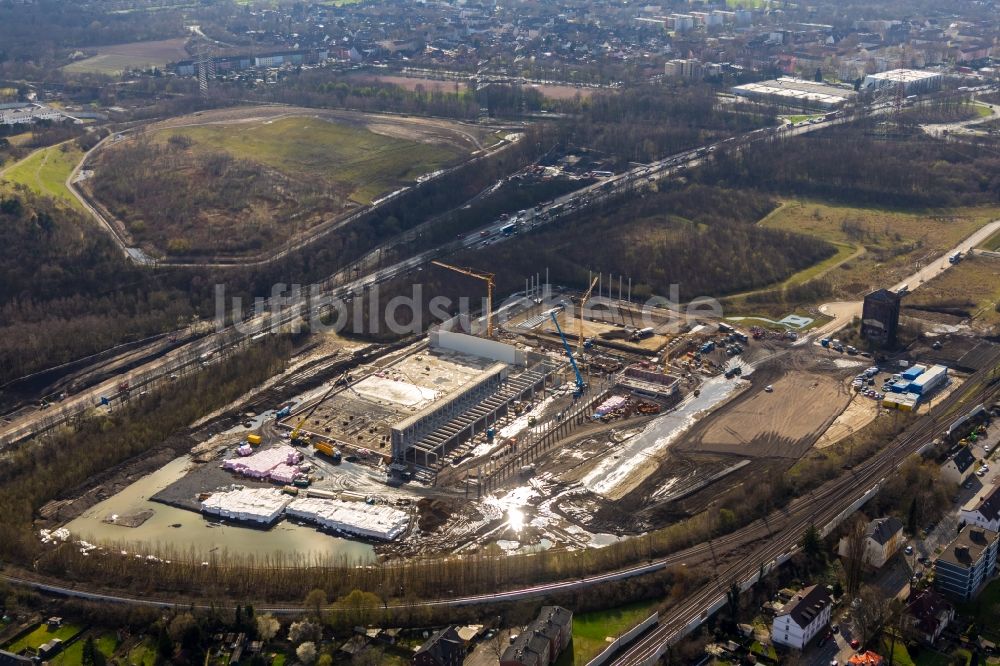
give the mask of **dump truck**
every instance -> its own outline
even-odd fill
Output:
[[[319,453],[323,454],[332,459],[334,463],[340,463],[342,459],[342,455],[339,449],[333,446],[331,443],[322,441],[314,443],[315,450]]]

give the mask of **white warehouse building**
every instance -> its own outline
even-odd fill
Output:
[[[894,89],[901,85],[906,94],[923,93],[940,88],[944,76],[938,72],[904,69],[896,69],[889,71],[867,75],[862,83],[861,89],[876,91],[886,88]]]

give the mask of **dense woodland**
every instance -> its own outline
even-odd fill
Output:
[[[57,60],[68,48],[84,49],[88,47],[137,41],[165,39],[185,35],[184,14],[180,7],[167,7],[160,11],[113,12],[98,3],[81,2],[68,4],[57,0],[39,0],[31,3],[0,2],[0,71],[6,70],[27,73],[41,63]],[[37,73],[47,78],[51,75],[59,76],[62,72],[53,68],[38,68]]]
[[[523,277],[548,267],[552,281],[580,286],[585,285],[589,271],[625,273],[631,277],[633,297],[670,294],[670,286],[677,283],[681,300],[702,296],[719,296],[770,284],[834,254],[834,247],[811,237],[758,227],[754,223],[775,207],[774,200],[762,195],[697,185],[612,203],[607,208],[584,212],[549,228],[543,228],[512,241],[468,255],[466,263],[496,272],[512,280],[508,286],[515,290]]]
[[[881,132],[878,126],[860,127],[848,126],[807,134],[792,140],[756,144],[752,150],[718,154],[712,163],[696,172],[694,178],[704,183],[831,200],[850,204],[918,208],[997,203],[1000,199],[1000,155],[993,147],[962,143],[930,140],[918,130]]]
[[[214,286],[218,283],[226,286],[227,297],[239,295],[251,303],[253,295],[270,295],[274,283],[305,284],[322,281],[372,249],[444,211],[456,207],[535,157],[541,146],[540,140],[525,140],[496,155],[478,161],[472,169],[460,169],[423,184],[337,233],[325,236],[304,250],[259,268],[197,269],[147,269],[129,264],[105,232],[82,215],[22,189],[6,197],[0,207],[0,323],[0,385],[19,377],[101,351],[120,343],[185,326],[195,314],[207,319],[214,315]]]
[[[719,103],[714,88],[705,85],[678,87],[648,86],[611,93],[599,93],[579,102],[579,107],[567,121],[560,124],[561,137],[568,147],[584,147],[600,156],[613,160],[622,169],[630,162],[647,163],[659,158],[730,136],[773,124],[776,118],[769,110],[758,114],[736,113]]]
[[[137,339],[187,322],[193,311],[188,290],[197,282],[158,283],[154,277],[128,265],[105,233],[80,214],[23,191],[0,200],[0,383],[45,367],[54,366],[131,339]]]

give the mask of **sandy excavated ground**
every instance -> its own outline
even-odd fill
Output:
[[[685,448],[701,452],[723,453],[759,457],[775,457],[798,458],[803,454],[845,408],[852,395],[839,378],[801,371],[793,371],[773,380],[773,392],[766,392],[760,381],[755,381],[752,389],[735,400],[706,426],[694,442],[690,442]]]

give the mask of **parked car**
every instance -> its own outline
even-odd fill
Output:
[[[857,650],[860,646],[860,641],[856,638],[852,638],[849,643],[852,649],[853,649]]]

